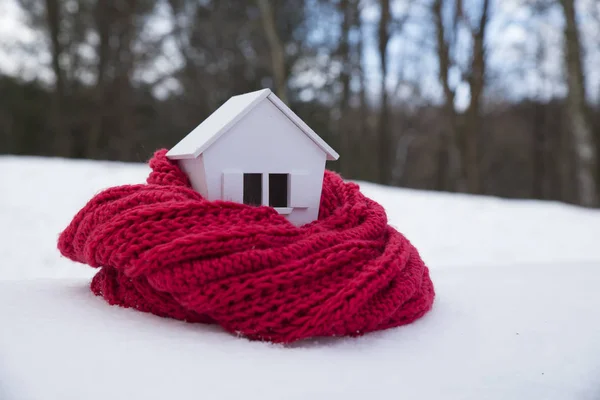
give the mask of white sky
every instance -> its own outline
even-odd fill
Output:
[[[23,74],[29,77],[40,76],[43,78],[49,78],[51,74],[45,73],[39,67],[40,62],[46,61],[43,55],[35,54],[30,54],[22,50],[18,43],[30,44],[34,43],[36,39],[35,33],[24,24],[24,18],[17,5],[14,0],[2,0],[0,3],[0,70],[9,74]]]

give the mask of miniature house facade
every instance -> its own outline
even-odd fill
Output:
[[[273,207],[295,225],[299,226],[316,220],[318,215],[326,160],[337,160],[340,156],[275,95],[268,89],[258,91],[232,97],[169,151],[167,157],[178,162],[179,166],[187,175],[193,188],[208,200],[223,200],[259,206],[260,205]]]

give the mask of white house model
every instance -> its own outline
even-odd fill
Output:
[[[187,174],[193,188],[208,200],[224,200],[253,205],[270,206],[287,217],[289,221],[298,226],[314,221],[318,216],[326,160],[337,160],[340,156],[275,95],[269,89],[265,89],[232,97],[171,149],[167,154],[168,159],[176,160],[181,169]]]

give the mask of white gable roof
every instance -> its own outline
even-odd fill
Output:
[[[249,112],[260,103],[265,100],[270,101],[283,113],[303,132],[321,148],[327,155],[327,160],[337,160],[340,155],[333,149],[308,126],[269,89],[265,89],[232,97],[178,143],[166,154],[169,159],[185,159],[196,158],[239,121]]]

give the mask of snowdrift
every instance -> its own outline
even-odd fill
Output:
[[[447,399],[600,399],[600,213],[555,203],[515,201],[387,188],[363,182],[362,191],[385,206],[391,222],[416,245],[430,268],[437,295],[432,312],[411,325],[354,339],[348,338],[306,341],[286,347],[254,342],[225,333],[217,327],[187,324],[110,306],[92,295],[87,285],[95,270],[59,257],[55,239],[72,217],[95,192],[112,185],[143,182],[148,172],[146,165],[20,157],[0,157],[0,284],[0,400],[125,399],[255,399],[363,399],[368,398]]]

